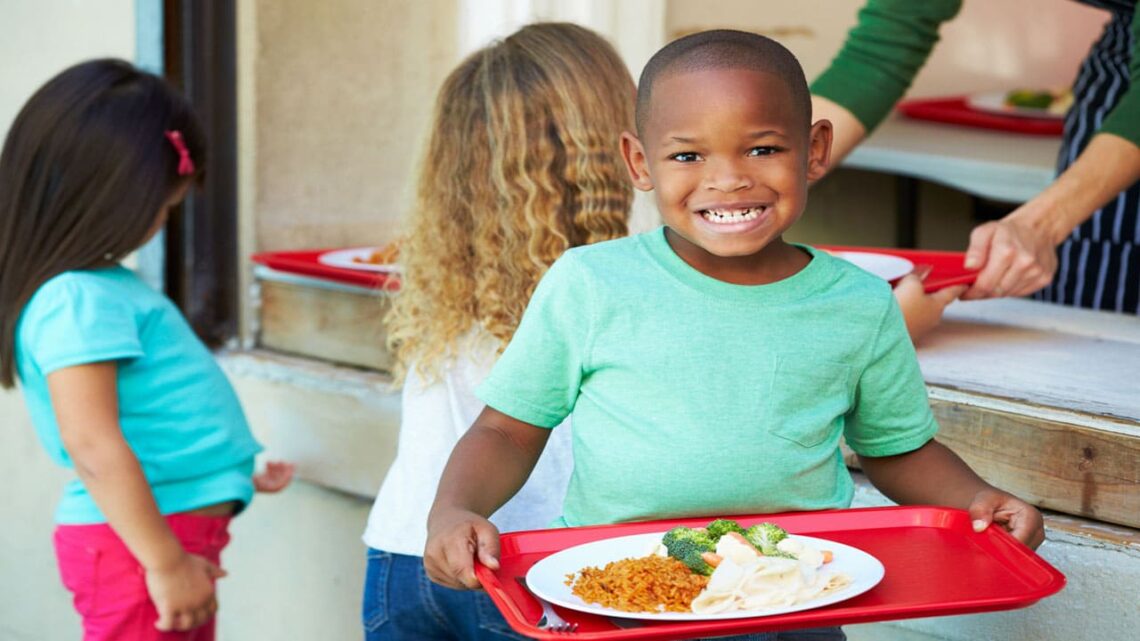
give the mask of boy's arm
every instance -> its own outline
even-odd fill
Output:
[[[160,513],[138,460],[124,438],[120,427],[116,377],[117,365],[112,361],[63,368],[50,373],[47,378],[51,398],[64,446],[81,481],[107,519],[109,524],[144,568],[148,592],[158,611],[157,628],[161,630],[187,630],[208,621],[217,608],[213,580],[224,575],[224,571],[204,558],[187,553],[171,531]]]
[[[975,531],[981,531],[992,522],[997,522],[1034,550],[1044,541],[1043,519],[1039,511],[1027,503],[988,484],[952,451],[933,439],[918,449],[904,454],[882,457],[858,456],[863,470],[876,488],[889,498],[900,504],[921,504],[950,506],[969,510]]]
[[[499,551],[498,532],[487,518],[522,487],[545,447],[550,431],[515,419],[487,406],[468,431],[457,443],[444,470],[428,520],[428,540],[425,550],[425,569],[432,580],[448,587],[473,589],[480,587],[474,572],[473,561],[476,555],[484,565],[497,570]]]

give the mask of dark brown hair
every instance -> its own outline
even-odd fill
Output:
[[[165,132],[179,131],[200,176],[206,158],[203,131],[187,100],[161,78],[141,71],[123,60],[102,59],[76,64],[53,77],[28,100],[11,126],[0,155],[0,387],[15,385],[16,328],[23,308],[41,285],[62,272],[108,265],[141,245],[165,202],[192,177],[178,174],[179,156]]]

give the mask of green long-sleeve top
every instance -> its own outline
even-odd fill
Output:
[[[846,42],[829,67],[811,85],[811,92],[845,106],[870,132],[882,121],[908,88],[939,38],[938,30],[942,23],[954,17],[961,7],[961,0],[869,0],[859,13],[857,25],[849,32]],[[1134,17],[1131,23],[1132,46],[1129,71],[1131,91],[1121,97],[1117,105],[1105,119],[1098,131],[1112,133],[1140,146],[1140,17]]]

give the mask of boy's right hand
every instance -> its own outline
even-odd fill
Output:
[[[433,515],[429,522],[428,538],[424,556],[425,571],[434,582],[455,589],[479,589],[480,585],[474,573],[474,560],[477,555],[480,562],[493,570],[499,567],[498,558],[500,551],[498,530],[488,519],[470,511],[454,510],[443,514]]]
[[[225,571],[205,558],[194,554],[185,553],[175,563],[168,567],[146,570],[145,579],[148,593],[158,612],[158,617],[155,627],[160,631],[188,630],[207,622],[216,613],[217,605],[214,581],[226,575]]]

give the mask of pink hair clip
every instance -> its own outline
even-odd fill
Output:
[[[165,132],[167,138],[172,144],[179,156],[179,162],[177,172],[179,176],[184,176],[193,174],[195,170],[194,163],[186,146],[181,133],[176,130],[169,130]]]

